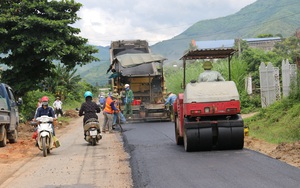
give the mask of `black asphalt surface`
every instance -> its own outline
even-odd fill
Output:
[[[135,188],[142,188],[146,187],[155,188],[234,188],[296,188],[300,187],[300,169],[287,164],[254,151],[246,149],[240,150],[234,150],[199,152],[185,152],[183,146],[179,146],[175,144],[174,122],[155,122],[153,123],[144,123],[126,124],[122,125],[124,130],[123,135],[125,146],[131,157],[131,163],[134,185]]]

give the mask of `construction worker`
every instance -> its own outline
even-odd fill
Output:
[[[221,81],[225,81],[225,80],[222,76],[218,71],[211,70],[213,67],[211,62],[210,61],[206,61],[205,63],[204,61],[203,68],[205,71],[200,74],[198,80],[198,82],[208,82]]]

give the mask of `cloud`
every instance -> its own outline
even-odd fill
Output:
[[[89,43],[93,45],[98,45],[105,46],[109,45],[111,41],[115,40],[132,39],[146,39],[151,45],[163,40],[169,39],[179,34],[198,21],[226,16],[234,13],[238,11],[242,8],[256,1],[256,0],[199,0],[198,1],[192,0],[150,0],[146,1],[134,0],[76,0],[83,5],[78,14],[82,19],[73,26],[81,29],[81,36],[89,39]]]

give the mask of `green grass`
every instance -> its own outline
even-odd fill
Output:
[[[268,142],[277,144],[282,143],[291,143],[300,140],[300,103],[292,103],[289,99],[284,99],[283,101],[277,102],[269,107],[265,109],[260,110],[255,116],[245,119],[244,118],[245,125],[249,127],[250,130],[249,133],[250,136],[265,140]]]
[[[68,123],[72,120],[74,119],[71,117],[58,117],[58,122],[66,122],[62,124],[65,125],[65,123]]]

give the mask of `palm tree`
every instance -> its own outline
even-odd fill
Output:
[[[56,67],[51,70],[52,74],[52,76],[44,79],[45,87],[49,92],[53,93],[57,96],[59,96],[63,99],[65,99],[69,92],[73,92],[77,93],[79,87],[78,83],[81,79],[79,75],[75,75],[77,70],[78,69],[71,69],[71,70],[60,64],[59,63]]]

